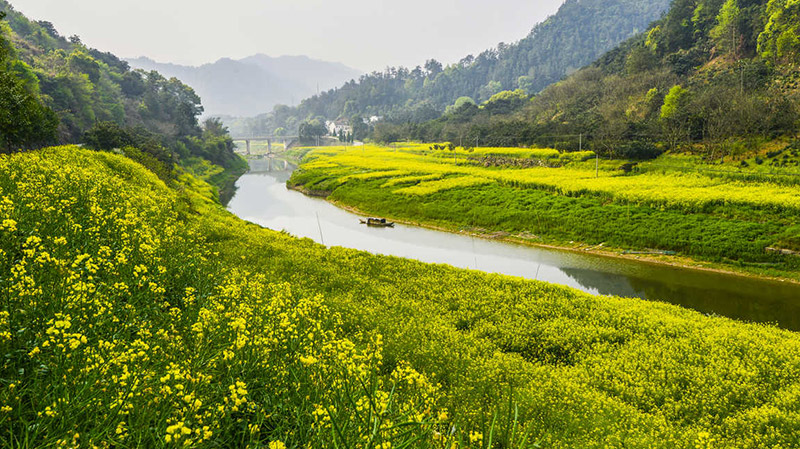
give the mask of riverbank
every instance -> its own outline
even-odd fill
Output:
[[[794,187],[758,182],[705,178],[696,174],[648,172],[636,175],[619,175],[614,161],[605,161],[598,172],[586,170],[583,162],[572,160],[557,168],[538,167],[533,169],[481,167],[463,160],[458,162],[412,145],[408,148],[385,150],[378,147],[365,151],[322,150],[311,153],[292,176],[289,185],[320,196],[327,193],[330,200],[371,214],[454,232],[464,232],[528,245],[594,253],[610,257],[789,282],[800,282],[800,257],[794,254],[800,229],[796,224],[794,206],[777,207],[760,201],[775,192],[790,198],[800,198]],[[727,190],[738,189],[739,202],[728,200]],[[619,185],[620,194],[603,190]],[[513,153],[516,149],[497,149]],[[783,251],[766,251],[777,247]]]
[[[381,216],[322,199],[285,187],[289,173],[271,174],[263,173],[243,176],[237,196],[231,204],[230,210],[242,218],[276,230],[283,230],[294,236],[309,238],[324,244],[419,260],[537,280],[576,288],[587,293],[639,298],[672,303],[708,314],[719,315],[752,322],[775,323],[787,329],[800,330],[800,285],[793,282],[782,282],[762,277],[733,274],[728,270],[688,269],[676,263],[650,263],[613,254],[602,254],[604,248],[571,248],[545,243],[531,235],[522,236],[528,243],[511,240],[507,233],[490,233],[469,229],[471,233],[485,238],[477,238],[462,229],[454,229],[429,223],[423,226],[413,226],[422,223],[412,220],[396,220],[398,226],[391,230],[373,230],[357,223],[364,215]]]
[[[758,429],[748,426],[745,438],[733,442],[716,430],[721,427],[704,418],[712,408],[716,417],[719,397],[742,397],[742,387],[723,393],[721,385],[742,381],[726,360],[725,373],[709,377],[709,358],[732,357],[738,360],[750,351],[708,347],[708,342],[741,345],[743,335],[718,335],[719,329],[705,328],[696,339],[697,328],[686,327],[681,314],[719,323],[730,321],[658,302],[591,296],[597,302],[585,303],[583,294],[556,285],[366,253],[329,243],[327,250],[306,238],[297,240],[284,233],[274,234],[254,226],[243,229],[237,224],[229,223],[231,236],[217,243],[223,256],[270,276],[285,272],[310,292],[325,291],[334,309],[342,311],[348,327],[356,333],[374,325],[384,335],[388,360],[405,359],[424,372],[433,371],[451,395],[454,410],[473,409],[478,396],[489,403],[523,397],[523,402],[502,410],[509,412],[518,405],[520,429],[533,425],[535,440],[545,447],[608,447],[610,429],[624,429],[623,441],[633,434],[639,435],[625,446],[654,448],[695,447],[698,435],[672,437],[677,416],[689,411],[692,432],[709,432],[715,440],[737,447],[758,447],[748,441],[761,435]],[[369,231],[348,214],[341,222],[325,222],[327,209],[339,210],[325,201],[289,192],[281,184],[256,182],[268,176],[263,173],[242,179],[249,187],[240,187],[241,195],[251,191],[253,200],[264,204],[263,209],[283,218],[271,228],[306,237],[316,234],[320,219],[328,240],[336,229],[357,229],[373,235],[394,236],[407,229]],[[691,412],[683,405],[667,419],[662,410],[675,410],[675,406],[690,397],[702,402],[702,411]],[[644,321],[641,313],[656,313],[666,307],[677,315]],[[294,233],[279,223],[307,224],[310,233]],[[287,204],[306,211],[304,215],[287,218]],[[643,386],[644,377],[659,385],[660,394]],[[563,292],[562,302],[555,306],[550,290]],[[243,217],[259,218],[255,209],[242,208]],[[676,343],[675,339],[690,338],[696,347]],[[697,353],[696,370],[684,362]],[[677,353],[685,354],[678,365],[671,365]],[[634,406],[626,411],[616,406],[617,402]],[[668,401],[653,403],[653,397],[670,397]],[[631,339],[626,329],[635,329],[638,336]],[[525,293],[517,289],[522,285],[535,288]],[[644,418],[639,424],[629,425],[633,417]],[[641,311],[630,314],[633,303]],[[631,394],[629,387],[645,388]],[[626,358],[636,352],[637,361]],[[272,197],[277,191],[286,197]]]
[[[249,168],[246,160],[238,156],[226,167],[220,166],[200,158],[187,158],[182,161],[181,168],[193,176],[202,180],[215,189],[215,197],[222,205],[226,205],[235,194],[236,186],[236,182],[241,176],[247,172]]]
[[[329,199],[330,192],[318,191],[311,192],[303,187],[286,185],[291,189],[310,196],[324,199],[337,207],[357,215],[368,216],[380,216],[396,223],[419,227],[444,232],[467,235],[484,239],[504,242],[539,248],[543,248],[582,254],[590,254],[610,258],[634,261],[648,264],[670,266],[678,268],[694,270],[780,282],[786,282],[800,285],[800,274],[790,273],[783,275],[770,275],[758,272],[752,272],[745,269],[737,270],[729,266],[715,264],[675,255],[660,255],[624,254],[624,249],[607,247],[600,245],[603,249],[593,246],[577,242],[563,243],[546,243],[534,240],[537,236],[512,235],[504,232],[495,232],[467,230],[441,223],[433,223],[407,219],[389,215],[382,215],[380,211],[369,211],[338,201]]]
[[[0,186],[5,197],[0,212],[0,268],[15,275],[0,276],[0,338],[0,349],[9,354],[0,401],[4,406],[0,442],[27,441],[38,448],[76,439],[162,447],[166,437],[220,447],[279,440],[289,447],[321,446],[334,440],[343,447],[370,440],[397,447],[458,443],[459,447],[478,449],[490,438],[508,448],[539,446],[557,449],[581,447],[692,448],[711,439],[728,448],[791,447],[799,425],[795,395],[800,377],[800,343],[795,332],[703,314],[666,303],[588,294],[553,284],[317,244],[243,221],[219,206],[206,183],[187,174],[173,190],[144,168],[120,156],[68,147],[0,157]],[[368,427],[353,426],[366,412],[375,415]]]

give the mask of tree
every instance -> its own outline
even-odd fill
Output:
[[[770,0],[767,6],[767,23],[763,31],[758,38],[758,50],[762,57],[774,63],[780,63],[784,62],[795,63],[800,62],[800,2],[793,0]]]
[[[502,85],[500,82],[492,80],[490,81],[479,89],[479,96],[482,101],[486,101],[494,95],[502,91]]]
[[[441,63],[434,59],[429,59],[431,60],[427,60],[424,66],[429,78],[432,79],[437,75],[443,71],[443,67]]]
[[[528,102],[529,98],[523,90],[519,89],[514,91],[502,91],[492,96],[482,107],[485,110],[491,114],[509,114],[522,108]]]
[[[327,128],[317,119],[307,120],[300,124],[299,128],[298,128],[300,140],[307,143],[315,143],[322,136],[326,135],[328,132]]]
[[[100,66],[97,61],[83,51],[75,51],[68,57],[67,61],[69,66],[73,71],[87,75],[89,79],[92,83],[96,83],[100,80],[101,72]]]
[[[225,136],[229,135],[229,130],[223,123],[221,119],[217,117],[210,117],[205,120],[203,125],[204,133],[217,137],[221,136]]]
[[[129,147],[134,147],[151,156],[162,163],[167,167],[171,167],[173,160],[172,152],[167,149],[162,145],[157,136],[143,128],[132,128],[122,127],[112,122],[99,122],[86,132],[83,139],[86,147],[92,149],[100,151],[107,151]]]
[[[688,90],[679,85],[674,85],[665,98],[661,111],[660,118],[664,132],[669,144],[670,149],[675,149],[681,141],[688,139],[689,133],[689,113],[688,108],[690,97]]]
[[[462,96],[457,99],[453,105],[447,108],[446,113],[451,114],[457,113],[463,109],[473,108],[477,106],[474,100],[470,97],[466,96]]]
[[[42,105],[34,95],[26,89],[24,85],[13,73],[4,68],[0,68],[0,144],[6,153],[17,149],[28,149],[51,143],[55,140],[58,123],[58,118],[52,110]]]
[[[55,140],[58,123],[58,118],[52,110],[41,104],[35,93],[36,87],[32,80],[23,79],[13,70],[11,62],[13,49],[3,34],[3,28],[0,26],[0,148],[5,152],[30,148],[50,143]],[[0,25],[5,17],[5,13],[0,12]]]
[[[526,75],[518,77],[517,83],[520,89],[529,95],[536,93],[536,82],[534,77]]]
[[[633,48],[628,55],[626,62],[626,73],[630,75],[634,75],[651,69],[657,65],[658,60],[653,50],[645,45],[641,45]]]
[[[725,55],[732,55],[734,59],[738,59],[738,50],[740,38],[739,25],[740,10],[738,6],[737,0],[726,0],[721,9],[716,19],[717,25],[711,30],[710,35],[714,43],[718,54]]]

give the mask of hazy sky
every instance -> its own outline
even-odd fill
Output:
[[[523,38],[534,25],[555,12],[563,0],[188,0],[9,0],[12,5],[31,19],[51,21],[63,36],[78,34],[87,45],[125,57],[148,56],[158,61],[197,65],[226,57],[239,58],[258,53],[274,56],[302,54],[317,58],[340,62],[367,71],[398,65],[415,66],[431,56],[445,63],[454,62],[469,54],[476,54],[501,42],[509,43]]]

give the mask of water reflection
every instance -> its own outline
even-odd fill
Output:
[[[236,194],[229,204],[229,209],[241,218],[275,230],[284,230],[298,237],[307,237],[330,246],[340,246],[429,262],[541,280],[568,286],[594,294],[622,296],[664,301],[696,309],[702,312],[751,321],[776,323],[785,328],[800,330],[800,285],[758,280],[747,278],[573,252],[529,247],[409,226],[399,225],[392,229],[370,228],[359,224],[358,217],[320,199],[308,197],[284,187],[293,167],[276,160],[263,160],[251,164],[252,171],[238,180]]]

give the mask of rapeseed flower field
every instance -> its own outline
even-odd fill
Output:
[[[0,159],[0,352],[5,355],[0,376],[0,447],[295,447],[300,444],[323,447],[355,444],[379,447],[431,436],[439,421],[439,387],[405,364],[383,374],[381,335],[362,335],[355,342],[342,336],[341,319],[327,308],[320,296],[299,297],[288,284],[270,284],[262,275],[224,266],[189,219],[188,203],[142,167],[119,156],[67,147]]]
[[[173,189],[145,169],[122,156],[65,147],[0,158],[0,349],[0,447],[263,447],[273,449],[308,447],[397,448],[778,448],[797,447],[800,437],[800,341],[796,333],[714,317],[666,304],[591,295],[548,284],[318,245],[241,221],[212,201],[200,181],[185,174]],[[364,181],[385,184],[385,177]]]
[[[711,171],[688,171],[685,161],[678,171],[667,168],[679,157],[665,156],[664,160],[641,164],[642,170],[622,170],[627,161],[585,160],[591,153],[565,153],[544,149],[485,148],[448,150],[417,144],[405,144],[394,147],[373,146],[311,150],[289,183],[329,195],[337,202],[358,208],[366,213],[434,225],[455,230],[503,231],[520,235],[536,235],[536,242],[561,245],[574,241],[592,245],[604,244],[619,250],[654,250],[674,251],[697,262],[721,264],[728,268],[797,278],[800,258],[766,248],[800,252],[800,231],[796,218],[800,210],[800,188],[783,178],[770,180],[745,171],[743,178]],[[507,165],[487,164],[486,156],[501,156],[526,163]]]

